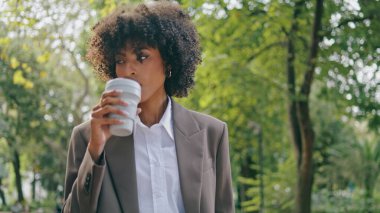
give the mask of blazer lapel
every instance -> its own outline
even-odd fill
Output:
[[[190,112],[172,100],[173,126],[179,172],[180,184],[183,201],[186,212],[200,212],[200,203],[203,163],[203,143],[206,139],[205,131],[200,129]],[[126,137],[120,137],[112,136],[107,143],[105,149],[107,165],[119,203],[124,212],[139,212],[136,174],[133,135]]]
[[[200,212],[200,203],[203,163],[202,165],[203,157],[203,143],[205,139],[205,130],[200,130],[198,125],[195,121],[190,112],[172,100],[173,106],[173,123],[174,133],[179,171],[180,184],[184,205],[186,212]]]
[[[136,172],[134,150],[134,146],[133,135],[126,137],[120,137],[112,136],[107,143],[105,149],[106,161],[108,161],[107,167],[108,166],[110,175],[113,183],[113,186],[117,195],[119,204],[124,212],[138,212],[139,210],[138,205]]]

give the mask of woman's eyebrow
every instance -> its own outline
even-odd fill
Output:
[[[138,48],[134,48],[133,52],[136,54],[141,54],[142,51],[146,51],[149,49],[146,47],[136,47]]]
[[[142,52],[143,51],[151,51],[148,49],[151,49],[147,46],[139,46],[134,48],[133,47],[133,52],[134,54],[138,54]],[[115,56],[117,56],[126,57],[127,55],[127,51],[123,50],[119,50],[121,51],[116,52]]]
[[[123,51],[119,51],[121,52],[118,52],[114,55],[117,56],[126,56],[126,53]]]

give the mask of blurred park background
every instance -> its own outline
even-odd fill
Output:
[[[203,49],[203,62],[196,74],[196,85],[188,97],[177,100],[189,108],[209,114],[227,122],[229,127],[230,149],[237,212],[295,212],[299,213],[318,212],[380,212],[380,12],[380,1],[374,0],[180,0],[181,5],[188,11],[198,28]],[[89,112],[98,100],[105,85],[92,74],[92,68],[85,62],[86,44],[93,25],[117,6],[131,1],[99,0],[0,0],[0,211],[54,212],[62,202],[67,147],[73,127],[89,118]]]

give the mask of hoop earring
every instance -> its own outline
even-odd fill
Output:
[[[171,67],[168,67],[168,74],[167,78],[170,78],[172,74],[171,69]]]

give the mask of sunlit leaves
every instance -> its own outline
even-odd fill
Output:
[[[10,38],[0,38],[0,46],[3,47],[4,47],[10,44],[11,41]]]
[[[12,56],[10,65],[12,69],[16,69],[19,65],[20,64],[18,60],[14,57],[13,58]]]
[[[47,77],[48,75],[46,71],[41,71],[40,74],[40,78],[42,79]]]
[[[14,84],[23,86],[27,89],[29,89],[33,88],[34,85],[33,82],[32,82],[28,80],[23,76],[23,72],[20,70],[16,70],[13,76],[13,82]]]
[[[47,63],[46,62],[49,60],[50,54],[47,52],[37,57],[37,62],[41,64]]]

